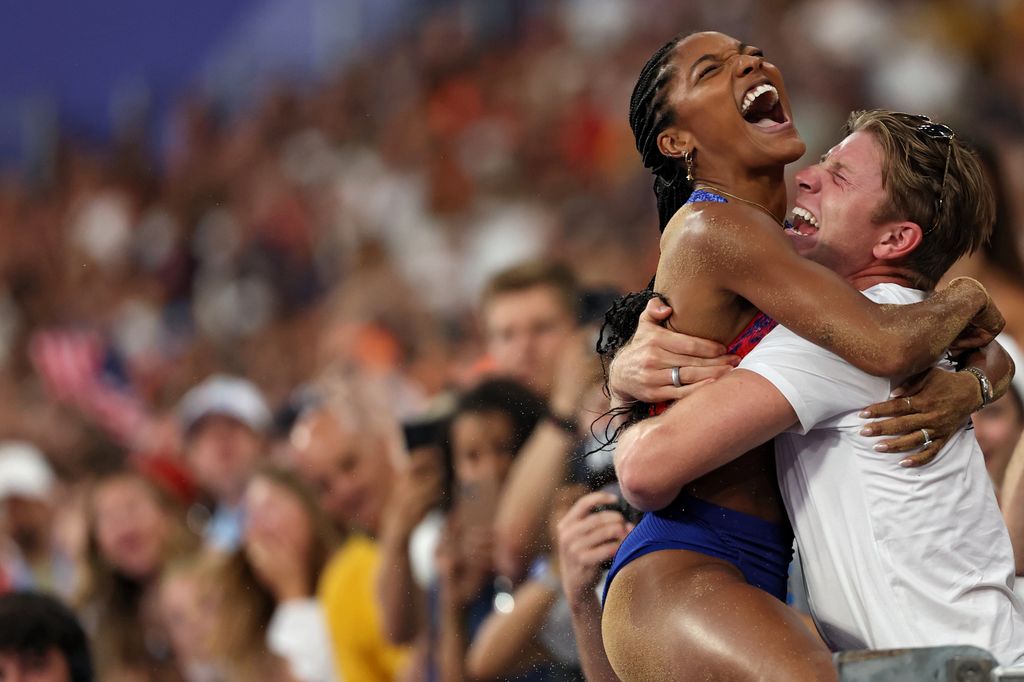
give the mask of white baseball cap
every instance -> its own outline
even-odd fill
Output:
[[[186,433],[190,432],[201,419],[213,415],[219,415],[233,418],[259,433],[265,433],[271,424],[272,416],[261,392],[253,383],[243,378],[221,374],[216,374],[209,377],[189,390],[182,399],[179,405],[179,415]]]
[[[53,471],[42,452],[31,443],[19,441],[0,441],[0,500],[14,496],[47,501],[50,497],[54,486],[55,478]]]

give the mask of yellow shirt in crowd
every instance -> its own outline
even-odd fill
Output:
[[[375,584],[380,555],[375,541],[365,536],[356,534],[349,537],[330,560],[320,580],[318,596],[326,612],[338,670],[344,682],[390,682],[396,678],[408,660],[408,648],[389,644],[384,637]]]

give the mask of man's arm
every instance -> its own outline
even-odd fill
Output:
[[[796,412],[785,397],[771,382],[754,372],[738,369],[674,404],[662,415],[647,419],[627,429],[621,437],[615,452],[615,466],[626,499],[639,510],[648,511],[663,508],[675,498],[682,486],[719,467],[779,434],[797,422]]]

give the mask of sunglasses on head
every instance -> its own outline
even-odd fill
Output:
[[[952,144],[955,133],[951,128],[943,124],[932,121],[929,117],[922,115],[902,113],[898,115],[915,125],[915,131],[931,139],[947,140],[947,147],[943,174],[936,202],[935,215],[934,221],[930,228],[923,232],[923,236],[929,234],[937,227],[944,199],[944,191],[947,177]]]

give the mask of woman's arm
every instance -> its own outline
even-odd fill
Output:
[[[972,321],[984,327],[976,345],[986,345],[1002,327],[1001,319],[982,287],[971,279],[958,279],[925,301],[911,305],[878,305],[870,301],[835,273],[795,252],[786,234],[754,209],[744,211],[744,223],[737,220],[737,211],[746,207],[727,208],[723,205],[715,205],[685,219],[714,222],[714,229],[700,229],[722,289],[734,292],[799,335],[835,353],[862,370],[877,376],[912,375],[932,365]]]
[[[883,418],[882,421],[867,424],[861,434],[868,436],[899,436],[891,439],[880,441],[875,447],[881,451],[895,453],[921,448],[919,452],[904,459],[901,464],[905,466],[918,466],[930,462],[952,434],[965,425],[973,413],[985,406],[983,388],[979,377],[967,371],[952,372],[934,368],[894,391],[890,400],[868,406],[860,415],[867,419]],[[977,368],[989,379],[992,390],[991,402],[999,399],[1005,394],[1014,375],[1014,365],[1009,355],[996,341],[985,347],[971,352],[964,366]],[[923,438],[922,429],[927,429],[931,444],[922,448]]]

